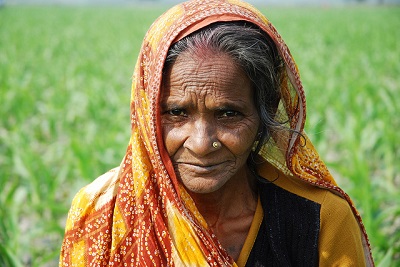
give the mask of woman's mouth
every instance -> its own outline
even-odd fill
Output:
[[[177,163],[178,167],[181,168],[183,167],[184,168],[188,171],[190,171],[199,174],[209,174],[209,173],[223,169],[224,163],[224,162],[219,163],[203,164],[191,163],[183,162],[179,162],[181,163]]]

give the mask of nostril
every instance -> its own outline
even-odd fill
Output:
[[[215,138],[211,139],[209,136],[205,137],[201,137],[197,135],[193,135],[186,139],[186,140],[184,144],[183,145],[184,148],[188,149],[193,153],[197,155],[202,156],[206,155],[216,150],[213,143],[215,142]]]
[[[193,122],[192,126],[192,130],[188,137],[184,142],[183,146],[191,151],[191,152],[200,156],[203,156],[216,150],[213,146],[213,142],[217,141],[215,127],[213,121],[208,118],[203,116],[199,116],[191,122]]]

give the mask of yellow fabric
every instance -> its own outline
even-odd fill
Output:
[[[339,266],[343,267],[348,266],[366,266],[362,245],[361,236],[358,225],[348,204],[345,200],[329,192],[328,192],[322,204],[321,215],[321,224],[319,240],[320,266]]]
[[[250,5],[236,0],[197,0],[183,3],[167,11],[151,26],[144,39],[132,79],[131,102],[131,137],[124,157],[119,167],[100,177],[80,191],[74,199],[68,216],[65,235],[61,251],[60,266],[124,266],[129,263],[135,266],[235,266],[234,261],[222,247],[216,237],[208,227],[189,195],[179,183],[162,139],[159,105],[163,65],[168,50],[172,43],[200,28],[217,21],[230,21],[245,20],[257,25],[272,38],[286,67],[280,85],[281,99],[276,116],[277,121],[287,121],[287,126],[293,131],[273,132],[273,136],[259,154],[287,176],[307,184],[310,191],[319,194],[322,190],[313,190],[320,187],[334,192],[348,203],[354,218],[359,222],[367,263],[373,265],[368,242],[360,216],[349,198],[337,185],[303,131],[306,114],[305,96],[297,67],[286,45],[279,34],[269,21],[257,10]],[[332,222],[325,222],[325,227]]]
[[[174,244],[174,249],[173,253],[176,265],[181,266],[206,266],[207,262],[205,258],[198,254],[201,249],[199,239],[191,226],[189,221],[182,217],[175,215],[180,213],[172,206],[167,207],[167,211],[173,219],[168,223],[170,223],[169,228],[173,238],[172,241]]]

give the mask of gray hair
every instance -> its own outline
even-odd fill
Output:
[[[271,135],[271,130],[283,124],[274,120],[280,98],[280,91],[279,87],[281,74],[283,70],[283,64],[275,45],[269,36],[252,23],[241,21],[236,22],[220,22],[212,24],[193,33],[185,37],[172,45],[169,50],[163,70],[167,70],[175,61],[180,54],[185,51],[195,53],[204,49],[215,51],[217,53],[221,52],[230,56],[245,72],[251,81],[254,89],[254,102],[261,120],[257,142],[254,153],[258,153],[262,146],[267,142]]]

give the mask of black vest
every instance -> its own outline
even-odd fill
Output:
[[[259,193],[264,215],[258,234],[246,264],[247,267],[277,266],[281,267],[296,266],[318,266],[318,241],[320,225],[320,204],[299,196],[283,189],[269,182],[259,182]]]

